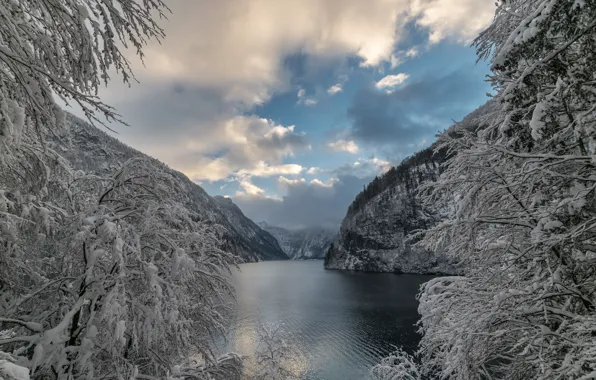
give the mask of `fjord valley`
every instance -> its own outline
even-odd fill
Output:
[[[596,375],[596,226],[595,119],[596,3],[586,0],[320,0],[233,0],[222,2],[91,0],[15,0],[0,3],[0,380],[397,380],[591,379]]]

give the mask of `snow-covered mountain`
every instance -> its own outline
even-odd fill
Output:
[[[443,151],[433,154],[434,145],[417,153],[391,169],[382,176],[374,179],[363,192],[358,195],[350,206],[340,228],[339,233],[325,256],[325,268],[361,271],[432,274],[449,274],[458,272],[457,268],[440,252],[431,252],[414,246],[406,237],[415,230],[428,228],[440,220],[440,206],[436,205],[435,209],[424,208],[419,201],[416,190],[421,184],[437,178],[441,170],[441,164],[445,161],[447,152]],[[468,115],[458,124],[463,127],[476,125],[476,120],[494,109],[494,104],[489,102]]]
[[[249,240],[254,247],[258,247],[258,252],[262,252],[267,258],[274,259],[286,259],[289,257],[281,247],[275,237],[267,231],[261,228],[250,219],[245,216],[237,205],[229,198],[218,196],[212,197],[217,203],[228,221],[239,234]]]
[[[325,268],[330,269],[339,269],[374,272],[419,273],[452,273],[453,269],[447,259],[430,251],[413,247],[406,239],[407,235],[414,230],[427,227],[433,221],[427,210],[423,209],[415,194],[416,187],[421,183],[437,176],[444,156],[434,157],[430,148],[420,152],[371,182],[365,190],[359,194],[349,208],[346,216],[343,221],[338,235],[325,256]]]
[[[114,172],[124,163],[132,158],[141,157],[148,159],[153,166],[157,169],[170,171],[178,181],[178,187],[182,190],[180,196],[184,203],[199,219],[215,226],[221,231],[220,237],[221,249],[232,253],[249,262],[265,260],[282,260],[288,258],[271,235],[261,229],[254,223],[240,212],[232,212],[206,193],[201,187],[193,182],[181,173],[169,168],[164,164],[137,151],[73,115],[67,115],[67,129],[63,136],[48,136],[48,144],[66,158],[75,170],[82,170],[88,173],[107,174]]]
[[[337,233],[337,230],[323,227],[313,227],[296,230],[288,230],[284,228],[270,225],[265,222],[260,222],[259,225],[262,229],[267,231],[276,238],[280,246],[290,259],[296,260],[321,259],[325,257],[325,255]]]

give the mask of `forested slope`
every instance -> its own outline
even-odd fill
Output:
[[[414,241],[407,238],[413,231],[427,229],[441,219],[441,214],[447,211],[445,205],[424,206],[417,195],[419,187],[430,181],[436,181],[449,152],[444,149],[437,150],[435,144],[418,152],[391,169],[383,175],[375,178],[355,199],[349,207],[337,237],[325,256],[325,268],[330,269],[339,269],[376,272],[421,273],[440,273],[445,274],[458,272],[456,266],[442,254],[440,250],[434,252],[413,246]],[[492,102],[488,102],[464,118],[458,125],[466,129],[477,125],[478,119],[490,113],[495,107]]]
[[[112,172],[123,165],[126,161],[136,157],[147,159],[156,170],[165,170],[177,178],[182,193],[180,198],[184,200],[185,205],[203,221],[221,227],[219,239],[221,244],[220,248],[236,255],[247,262],[274,259],[288,259],[281,249],[270,241],[271,237],[267,232],[262,230],[248,218],[243,215],[231,215],[228,210],[206,193],[201,187],[190,180],[181,173],[169,168],[164,164],[124,144],[84,121],[72,115],[67,115],[67,129],[63,135],[53,137],[48,135],[48,144],[68,160],[73,169],[100,175],[104,175]],[[254,225],[256,231],[239,229],[239,225],[250,225]]]

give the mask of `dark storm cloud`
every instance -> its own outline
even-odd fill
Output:
[[[401,146],[416,143],[423,139],[432,138],[437,131],[446,128],[452,123],[452,119],[462,118],[469,110],[471,105],[478,104],[480,98],[485,98],[486,85],[482,81],[478,81],[477,76],[463,71],[456,71],[440,78],[426,77],[416,82],[406,83],[391,93],[387,93],[372,86],[366,88],[357,93],[348,109],[347,114],[352,123],[351,135],[359,142],[386,145]]]
[[[285,185],[288,193],[280,200],[268,198],[245,196],[234,197],[234,201],[248,217],[255,221],[265,221],[271,224],[289,228],[300,228],[308,226],[317,226],[338,227],[345,215],[347,208],[364,186],[371,181],[373,177],[361,178],[350,175],[339,176],[338,181],[329,186],[323,186],[319,184],[303,182]]]

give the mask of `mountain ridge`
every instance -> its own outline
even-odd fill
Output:
[[[325,256],[325,269],[331,269],[373,272],[386,272],[424,274],[457,274],[460,270],[457,265],[444,255],[442,251],[432,252],[415,245],[409,236],[413,231],[426,229],[441,220],[441,213],[445,211],[438,204],[430,208],[423,205],[417,193],[419,186],[439,178],[449,153],[443,149],[438,150],[435,142],[429,147],[410,156],[381,176],[376,178],[357,196],[349,207],[343,220],[338,234]],[[453,127],[468,130],[478,127],[480,120],[490,114],[495,108],[495,101],[489,101],[470,113],[461,121],[448,129],[447,133],[457,133]]]
[[[258,223],[259,227],[269,232],[275,237],[285,253],[293,260],[323,259],[334,238],[338,231],[330,228],[316,226],[294,230],[290,230],[277,226],[273,226],[263,221]]]
[[[197,217],[211,224],[218,225],[224,229],[220,240],[221,248],[233,254],[248,262],[267,260],[288,260],[280,247],[270,243],[271,236],[264,231],[260,234],[243,235],[243,231],[238,231],[231,220],[228,212],[212,197],[201,187],[192,181],[182,173],[171,168],[162,162],[139,151],[125,144],[74,115],[67,113],[66,118],[67,127],[60,135],[47,136],[47,144],[66,158],[71,164],[74,170],[80,170],[101,175],[107,175],[118,169],[127,161],[133,158],[145,158],[154,168],[168,171],[178,179],[183,192],[187,199],[186,206],[197,214]],[[259,227],[243,214],[237,218],[246,224],[252,223],[257,229]]]

